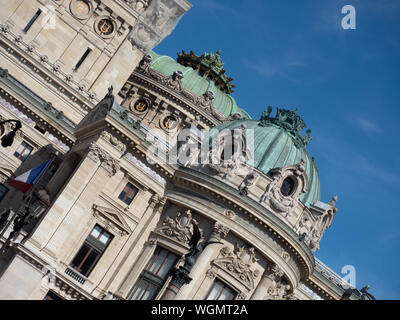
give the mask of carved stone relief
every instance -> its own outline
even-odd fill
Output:
[[[101,137],[105,140],[109,142],[111,144],[117,149],[123,153],[125,152],[127,148],[125,144],[123,143],[117,138],[110,133],[106,131],[104,131],[101,133]]]
[[[193,218],[191,211],[187,210],[186,212],[182,213],[183,212],[178,212],[174,220],[170,216],[166,216],[161,226],[156,229],[155,233],[161,234],[181,243],[188,244],[193,234],[193,227],[192,223],[198,224],[197,220]]]
[[[96,162],[101,162],[101,167],[102,167],[108,172],[110,176],[113,176],[119,171],[120,167],[119,162],[115,159],[109,154],[98,146],[98,145],[94,143],[90,143],[89,149],[88,158]]]
[[[294,166],[290,166],[283,168],[279,168],[271,170],[271,174],[273,181],[267,186],[266,191],[262,197],[262,202],[268,202],[271,208],[275,210],[278,213],[282,214],[288,218],[292,210],[298,206],[301,194],[307,191],[308,186],[307,177],[305,173],[305,161],[303,158],[300,163]],[[283,183],[286,178],[291,178],[294,182],[294,191],[289,195],[282,194],[281,189]]]
[[[222,258],[215,259],[212,263],[217,266],[224,270],[233,276],[244,285],[247,289],[252,290],[254,287],[254,279],[258,277],[259,273],[259,270],[255,270],[252,268],[255,262],[259,260],[255,256],[254,248],[236,245],[234,251],[227,247],[222,248],[220,252],[222,257]]]

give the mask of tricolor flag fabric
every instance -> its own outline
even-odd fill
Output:
[[[17,177],[9,182],[9,185],[25,193],[29,191],[32,186],[36,183],[45,171],[50,163],[52,161],[48,160],[40,165],[28,171]]]

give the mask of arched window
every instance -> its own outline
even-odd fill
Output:
[[[285,196],[290,196],[293,192],[295,187],[295,183],[293,179],[289,177],[283,181],[281,188],[281,193]]]

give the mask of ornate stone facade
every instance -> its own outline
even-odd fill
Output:
[[[157,61],[177,67],[167,72],[156,68],[150,49],[168,35],[191,5],[186,0],[125,0],[109,2],[104,1],[52,1],[61,27],[52,31],[33,23],[28,32],[21,32],[26,26],[23,17],[33,17],[43,2],[35,0],[7,1],[3,3],[0,27],[0,121],[17,117],[23,124],[11,147],[0,149],[0,197],[1,221],[0,240],[5,249],[0,257],[0,269],[7,265],[0,278],[0,299],[42,299],[50,293],[64,299],[137,299],[138,283],[149,281],[156,287],[155,293],[144,298],[207,299],[221,286],[228,288],[235,300],[255,299],[340,299],[345,292],[343,283],[314,258],[313,254],[319,247],[319,241],[335,217],[337,196],[327,204],[308,196],[316,185],[315,162],[304,149],[311,140],[311,131],[299,135],[305,124],[296,111],[279,109],[275,118],[271,117],[272,109],[267,109],[259,121],[253,121],[229,96],[234,86],[226,75],[220,52],[200,55],[181,53],[176,62],[164,58]],[[15,234],[11,213],[27,211],[21,193],[9,185],[10,179],[39,165],[51,158],[54,153],[54,167],[43,175],[39,184],[46,192],[46,207],[40,217]],[[268,145],[268,150],[280,144],[280,137],[294,145],[304,157],[266,170],[262,162],[268,162],[268,152],[260,165],[253,161],[256,156],[245,130],[252,126],[262,134],[276,135],[276,139]],[[203,147],[208,144],[201,136],[201,129],[217,129],[222,125],[230,128],[207,146],[206,163],[196,163],[197,152],[190,153],[185,163],[172,162],[174,150],[192,144]],[[228,135],[236,139],[227,148],[240,150],[221,163]],[[214,81],[215,86],[207,86],[207,90],[189,89],[188,82]],[[161,257],[169,269],[158,278],[151,274]],[[95,259],[84,260],[86,247],[99,254]],[[177,139],[187,128],[191,135],[178,147]],[[7,124],[0,134],[7,134],[12,126]],[[191,67],[192,76],[188,78],[186,67]],[[228,100],[229,108],[220,104]]]

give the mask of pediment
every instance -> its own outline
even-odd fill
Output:
[[[107,207],[95,205],[94,203],[93,208],[95,216],[96,214],[101,216],[109,221],[123,233],[127,233],[128,234],[132,232],[132,231],[125,219],[119,210]]]

